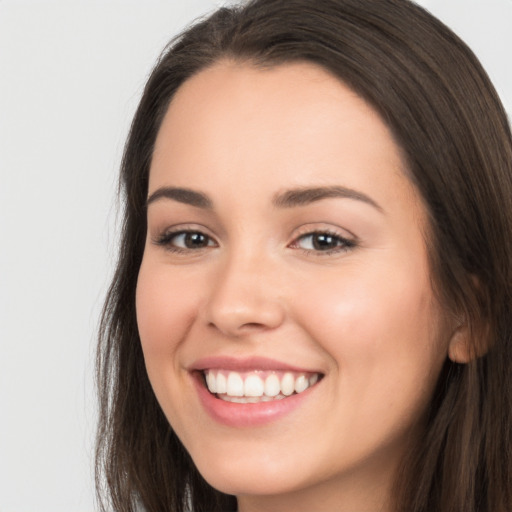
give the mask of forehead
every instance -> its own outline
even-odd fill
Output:
[[[400,148],[395,142],[389,129],[371,106],[337,78],[318,65],[302,62],[261,69],[247,63],[222,61],[196,74],[183,84],[174,96],[157,137],[150,175],[150,191],[161,185],[187,186],[215,184],[235,189],[239,195],[246,191],[253,194],[265,184],[275,188],[308,186],[312,184],[350,186],[374,194],[376,201],[391,202],[399,196],[415,203],[422,202],[408,178]]]

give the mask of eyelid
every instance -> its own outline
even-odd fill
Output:
[[[357,237],[347,230],[330,225],[320,224],[314,224],[302,225],[294,234],[292,242],[287,246],[296,250],[300,250],[308,255],[312,254],[315,256],[325,256],[343,253],[355,248],[359,245],[359,241]],[[298,245],[299,241],[315,235],[327,235],[336,239],[343,243],[332,248],[328,248],[324,250],[318,249],[309,249],[303,248]]]
[[[335,236],[339,236],[341,238],[354,241],[354,242],[358,241],[357,236],[347,229],[325,222],[311,222],[302,225],[295,229],[293,233],[293,238],[298,238],[301,236],[313,233],[328,233]]]
[[[151,237],[152,244],[163,247],[171,252],[180,253],[201,252],[199,251],[213,247],[218,247],[218,243],[215,236],[211,234],[210,230],[204,226],[196,224],[176,224],[178,225],[168,226],[164,229],[158,230],[156,234]],[[189,233],[198,233],[203,235],[208,238],[209,242],[211,241],[215,242],[213,246],[208,245],[204,247],[196,248],[197,249],[179,247],[171,244],[172,239],[182,234],[186,234]]]
[[[201,232],[213,238],[215,238],[210,229],[205,226],[205,225],[197,223],[186,223],[166,224],[162,226],[155,225],[154,228],[149,230],[150,232],[152,231],[156,234],[153,236],[160,236],[166,234],[191,231],[197,232]]]
[[[324,223],[308,223],[297,228],[294,233],[291,242],[287,243],[287,247],[308,254],[312,253],[316,256],[325,256],[345,252],[359,245],[359,241],[356,236],[347,230],[331,224],[327,225]],[[207,249],[219,247],[216,236],[212,234],[210,230],[204,226],[199,224],[176,224],[178,225],[167,226],[163,229],[159,230],[151,238],[152,243],[174,253],[181,253],[185,254],[195,253],[199,253]],[[335,247],[322,249],[316,248],[305,248],[300,246],[299,242],[308,237],[312,237],[315,235],[326,235],[335,239],[339,242]],[[174,237],[189,233],[198,233],[204,235],[208,240],[207,245],[196,247],[181,247],[172,243]]]

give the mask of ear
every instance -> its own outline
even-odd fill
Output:
[[[461,364],[466,364],[475,359],[474,349],[471,345],[470,341],[469,330],[466,323],[458,326],[452,334],[448,347],[448,357],[453,362]]]
[[[489,348],[488,343],[488,329],[484,328],[474,332],[469,327],[465,320],[463,323],[458,325],[452,334],[448,347],[448,356],[451,361],[461,364],[466,364],[486,354]]]

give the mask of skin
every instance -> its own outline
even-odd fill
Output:
[[[159,404],[205,479],[215,488],[238,497],[240,511],[390,511],[390,487],[399,461],[421,430],[421,422],[443,362],[456,339],[455,330],[434,299],[425,243],[426,216],[421,199],[406,175],[400,149],[377,113],[345,85],[314,64],[295,63],[264,70],[224,60],[187,81],[176,93],[159,131],[150,172],[149,197],[162,187],[182,187],[206,194],[213,205],[208,209],[161,196],[148,205],[148,236],[137,287],[137,318],[147,370]],[[273,422],[238,429],[215,421],[202,407],[188,368],[197,360],[209,356],[264,356],[325,375],[299,407]],[[343,186],[368,198],[331,197],[290,207],[274,206],[274,196],[292,188]],[[166,238],[166,245],[156,243],[171,230],[205,233],[206,247],[184,247],[182,237]],[[340,242],[330,251],[315,250],[310,233],[320,231],[351,240],[349,247]]]

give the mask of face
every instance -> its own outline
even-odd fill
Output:
[[[238,496],[242,508],[257,500],[300,497],[300,503],[317,494],[367,510],[386,493],[393,471],[416,432],[447,353],[451,331],[441,315],[432,292],[425,242],[426,218],[421,199],[405,175],[404,161],[389,131],[375,111],[337,79],[310,63],[290,64],[265,70],[223,61],[193,77],[180,88],[172,102],[158,134],[150,172],[148,206],[148,234],[137,287],[137,318],[148,375],[163,411],[206,480],[221,491]]]

